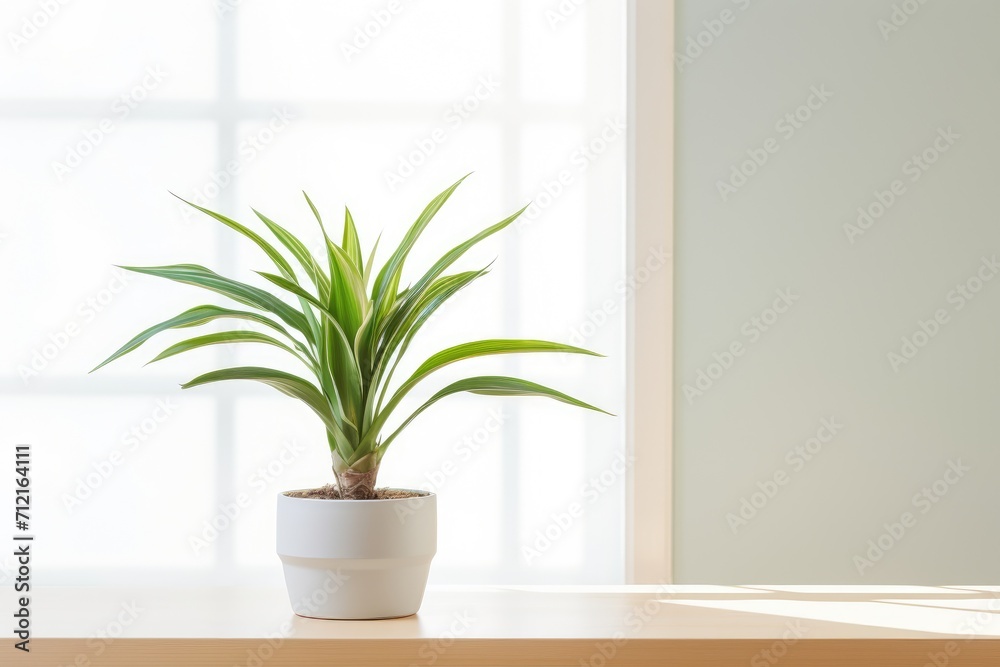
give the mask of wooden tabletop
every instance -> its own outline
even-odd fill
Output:
[[[87,667],[205,665],[268,667],[327,665],[426,665],[474,667],[480,665],[629,665],[748,665],[755,667],[810,665],[955,666],[1000,666],[1000,587],[674,586],[506,587],[429,588],[420,612],[409,618],[379,621],[325,621],[294,616],[284,589],[183,589],[37,588],[31,596],[31,653],[16,650],[10,621],[18,596],[9,587],[0,593],[4,619],[0,664]]]

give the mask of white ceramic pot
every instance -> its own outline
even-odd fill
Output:
[[[328,619],[372,619],[402,617],[416,613],[421,604],[431,561],[436,552],[436,495],[432,493],[413,498],[377,500],[330,500],[290,497],[281,492],[277,499],[277,552],[282,562],[286,584],[293,609],[297,615]]]

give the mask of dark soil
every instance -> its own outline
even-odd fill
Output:
[[[340,499],[339,491],[335,485],[329,484],[322,487],[298,491],[290,491],[285,493],[286,496],[298,498],[323,499],[336,500]],[[380,488],[375,490],[375,500],[414,498],[429,495],[425,492],[408,490],[388,488]]]

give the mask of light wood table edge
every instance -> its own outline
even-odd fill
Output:
[[[12,648],[9,638],[0,651],[0,664],[89,667],[169,667],[186,666],[305,667],[337,665],[364,667],[371,665],[434,665],[438,667],[496,667],[506,665],[549,667],[620,665],[630,667],[673,665],[699,667],[778,665],[782,667],[857,667],[868,665],[883,667],[922,667],[936,656],[947,664],[965,667],[997,667],[1000,663],[1000,639],[804,639],[786,647],[771,639],[631,639],[616,646],[607,640],[565,639],[458,639],[449,645],[416,639],[359,640],[343,639],[287,639],[275,648],[262,639],[119,639],[97,657],[87,639],[32,639],[30,655]],[[947,649],[959,652],[948,657]],[[76,662],[81,656],[90,662]]]

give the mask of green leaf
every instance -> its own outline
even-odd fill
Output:
[[[321,300],[325,302],[329,297],[329,279],[322,271],[308,247],[286,229],[255,209],[251,209],[272,233],[292,254],[303,268],[318,291]]]
[[[311,367],[311,364],[283,342],[265,334],[252,331],[226,331],[196,337],[179,342],[169,347],[148,363],[152,363],[181,353],[211,345],[248,342],[268,344],[284,350],[288,352]]]
[[[306,200],[312,212],[317,220],[322,227],[323,224],[322,219],[318,210],[306,192],[303,189],[302,193]]]
[[[404,263],[409,253],[426,226],[458,187],[470,174],[468,174],[443,191],[428,204],[409,229],[403,240],[383,267],[376,278],[373,288],[373,300],[376,313],[376,324],[378,324],[395,297]]]
[[[283,289],[304,299],[316,306],[324,320],[325,326],[320,327],[319,362],[320,371],[318,375],[324,390],[330,397],[337,416],[356,425],[360,419],[362,387],[360,373],[353,352],[353,345],[334,315],[323,305],[299,286],[278,276],[264,272],[256,272],[261,276]],[[357,441],[356,427],[346,430],[353,443]]]
[[[381,237],[378,237],[370,252],[368,262],[365,264],[363,272],[363,284],[366,290],[370,280],[371,271],[373,267],[378,246]]]
[[[614,416],[610,413],[566,394],[533,382],[517,378],[501,376],[480,376],[463,379],[451,384],[435,394],[431,400],[436,400],[455,393],[468,392],[481,395],[502,396],[536,396],[550,398],[571,405]]]
[[[525,339],[488,339],[456,345],[434,354],[416,369],[409,380],[405,384],[410,385],[415,384],[433,372],[447,365],[463,360],[492,355],[520,353],[557,352],[599,356],[603,355],[578,347],[548,341]]]
[[[411,341],[426,321],[433,315],[436,310],[455,294],[488,272],[487,268],[477,271],[470,271],[437,279],[411,311],[411,316],[397,328],[388,344],[373,374],[372,390],[366,408],[366,417],[379,410],[390,385],[392,377],[399,362],[405,355]],[[387,374],[383,379],[383,371],[393,354],[398,350]],[[376,392],[379,394],[377,404],[373,403]],[[380,384],[381,391],[375,391]]]
[[[380,458],[398,434],[415,418],[432,405],[443,398],[457,393],[466,392],[483,395],[504,396],[534,396],[545,397],[579,407],[607,414],[612,414],[558,391],[523,379],[501,376],[476,376],[454,382],[436,393],[409,416],[403,422],[394,432],[379,445],[378,449]]]
[[[240,223],[225,216],[197,205],[182,198],[172,193],[178,199],[192,207],[210,216],[248,238],[258,245],[286,277],[295,280],[294,273],[289,263],[268,241]]]
[[[364,271],[363,259],[357,230],[352,216],[348,208],[345,206],[345,220],[343,238],[341,246],[347,256],[352,262],[359,273]]]
[[[376,366],[382,366],[402,343],[404,349],[417,332],[433,313],[449,299],[475,280],[489,273],[489,265],[480,270],[464,272],[435,279],[414,301],[407,306],[410,291],[401,297],[390,314],[391,326],[387,326],[383,331],[376,354]],[[405,308],[406,313],[397,314]]]
[[[372,369],[371,365],[372,353],[371,349],[367,344],[371,339],[369,335],[373,324],[374,316],[374,311],[370,309],[358,331],[355,336],[353,348],[354,352],[354,356],[357,361],[363,384],[367,387],[371,378]]]
[[[374,294],[376,288],[373,285],[372,309],[375,313],[375,317],[370,335],[374,344],[378,332],[383,328],[382,324],[386,318],[392,311],[399,297],[399,287],[401,275],[398,271],[389,279],[383,289],[382,298],[377,298]]]
[[[310,343],[314,343],[312,331],[304,315],[280,299],[261,289],[221,276],[204,267],[191,264],[183,264],[159,267],[119,267],[133,272],[161,277],[185,284],[197,286],[221,294],[237,301],[275,314],[288,325],[301,332]]]
[[[344,252],[342,248],[334,244],[327,233],[319,213],[307,194],[303,193],[321,229],[327,250],[330,276],[330,292],[325,306],[338,322],[348,338],[353,339],[364,318],[367,307],[367,299],[360,270]]]
[[[415,386],[432,373],[450,364],[469,359],[480,357],[505,354],[555,352],[602,356],[578,347],[540,340],[510,339],[489,339],[456,345],[434,354],[416,369],[407,381],[403,383],[382,411],[374,424],[380,427],[400,402]]]
[[[298,284],[288,280],[280,276],[266,272],[258,271],[254,272],[284,290],[302,299],[321,310],[326,310],[326,306],[319,301],[316,296],[312,295]]]
[[[347,460],[354,451],[344,433],[341,426],[334,417],[329,403],[322,393],[310,382],[292,374],[268,368],[254,367],[237,367],[213,371],[197,377],[181,386],[185,389],[221,381],[238,380],[257,381],[272,387],[285,394],[300,400],[313,410],[321,419],[335,439],[342,456]]]
[[[343,330],[330,313],[322,310],[328,325],[323,328],[323,338],[320,350],[323,371],[328,373],[327,383],[334,386],[333,392],[340,400],[346,418],[354,427],[350,433],[352,444],[356,444],[360,438],[357,426],[361,421],[363,387],[359,368],[353,354],[353,346]]]
[[[345,333],[352,342],[364,319],[368,308],[368,300],[366,295],[362,276],[343,250],[328,240],[328,246],[331,268],[331,294],[329,310],[341,325]]]
[[[388,318],[383,329],[376,332],[376,340],[380,339],[386,331],[390,331],[399,326],[401,321],[406,318],[423,293],[427,290],[436,278],[470,249],[481,241],[509,226],[528,208],[524,207],[512,215],[497,223],[485,229],[453,248],[434,264],[409,291],[402,306],[393,316]]]
[[[234,310],[212,305],[202,305],[190,309],[174,317],[148,328],[133,338],[91,371],[92,372],[136,349],[148,340],[157,334],[170,329],[183,328],[198,326],[220,318],[228,318],[239,319],[256,322],[279,332],[295,342],[299,345],[281,325],[262,315],[250,312]],[[299,348],[305,350],[304,346]]]

